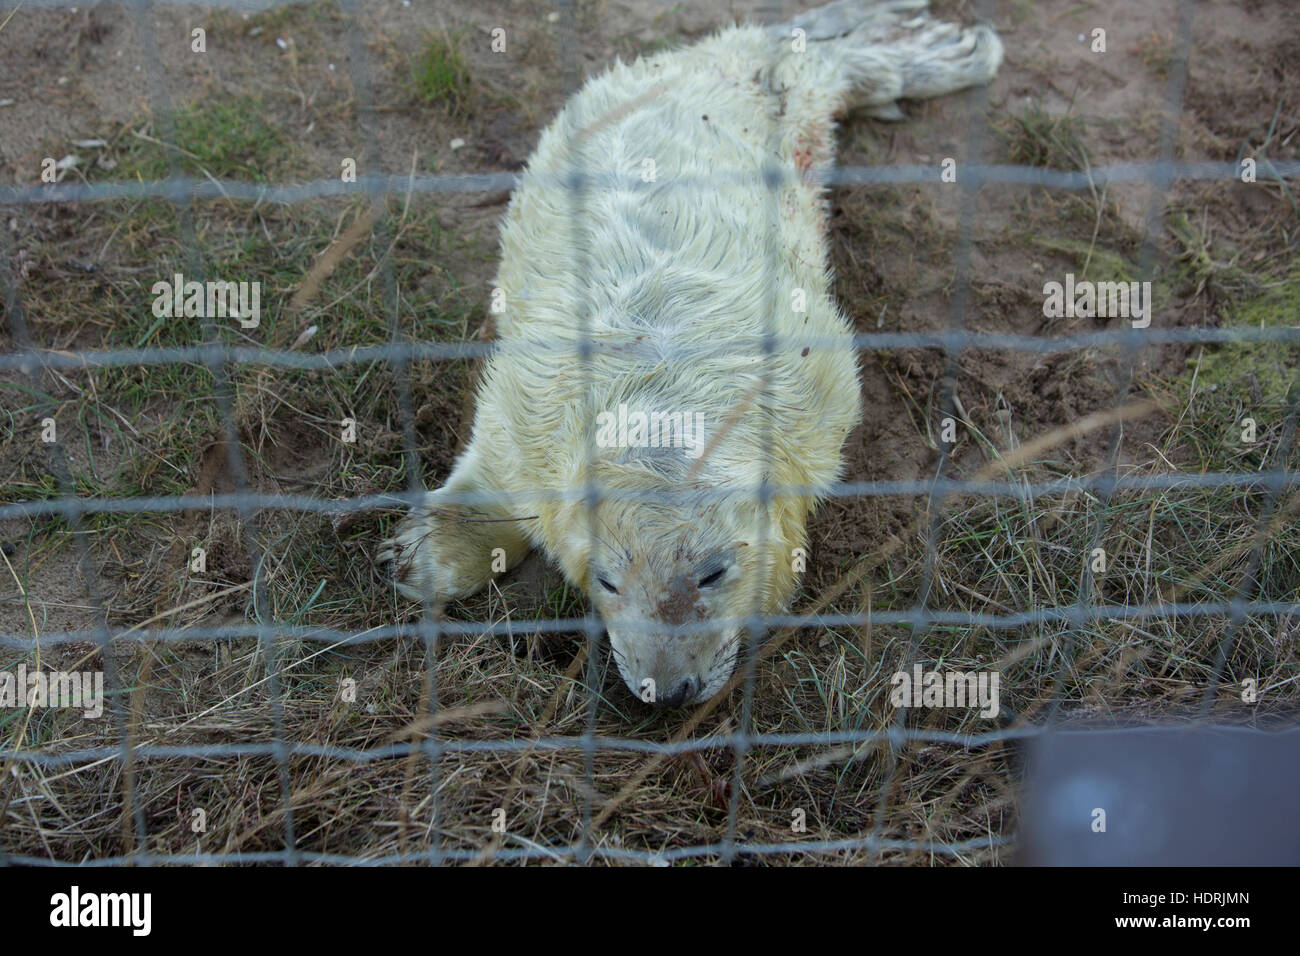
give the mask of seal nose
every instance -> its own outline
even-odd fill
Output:
[[[662,698],[657,701],[662,707],[681,707],[693,699],[698,689],[698,683],[694,677],[688,677],[675,688],[670,695]]]

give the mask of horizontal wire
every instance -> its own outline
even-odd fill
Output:
[[[781,843],[694,845],[655,851],[573,844],[562,846],[532,846],[517,848],[501,848],[491,852],[493,860],[518,861],[545,859],[564,861],[590,857],[652,864],[722,855],[724,851],[736,854],[769,856],[781,854],[841,852],[862,849],[892,849],[951,855],[1007,845],[1015,841],[1014,835],[977,838],[949,843],[922,840],[882,839],[869,836],[831,840],[810,840]],[[131,856],[94,858],[93,866],[198,865],[264,863],[289,863],[287,851],[234,852],[225,854],[213,853],[158,854],[145,852]],[[429,862],[431,853],[392,854],[373,858],[306,851],[295,851],[294,862],[368,866],[399,865]],[[483,857],[483,849],[438,849],[437,858],[443,861],[471,861]],[[13,864],[53,867],[75,867],[81,864],[36,857],[10,855],[6,858]]]
[[[1167,618],[1200,618],[1237,615],[1276,617],[1300,615],[1300,601],[1227,601],[1126,605],[1063,605],[998,615],[919,608],[898,611],[878,610],[867,613],[774,614],[727,618],[654,628],[656,634],[685,635],[719,627],[759,622],[769,627],[808,628],[851,627],[869,625],[903,625],[917,628],[952,627],[1003,630],[1054,623],[1082,624],[1094,621],[1144,620]],[[109,630],[114,641],[174,643],[245,639],[270,634],[300,640],[354,646],[401,638],[430,637],[434,634],[465,636],[508,636],[515,633],[581,633],[589,626],[588,618],[550,618],[532,621],[466,622],[451,620],[390,625],[356,631],[298,625],[232,625],[211,627]],[[64,631],[33,638],[14,634],[0,634],[0,647],[27,649],[91,641],[91,631]],[[639,624],[630,621],[623,626],[628,633],[639,631]]]
[[[1063,477],[1039,482],[989,481],[954,479],[927,479],[835,483],[825,488],[802,485],[767,485],[773,499],[813,496],[822,499],[869,497],[907,497],[934,494],[968,494],[1029,499],[1086,492],[1143,491],[1197,491],[1229,488],[1280,492],[1300,486],[1300,472],[1273,469],[1261,472],[1172,473],[1153,475]],[[227,510],[243,506],[336,516],[419,505],[427,492],[389,492],[341,499],[325,499],[302,495],[250,493],[112,498],[57,498],[0,504],[0,519],[57,515],[132,514]],[[587,500],[585,489],[534,489],[506,494],[482,491],[439,492],[440,505],[569,503]],[[744,487],[693,491],[603,488],[598,498],[610,501],[652,501],[660,503],[701,503],[738,497],[752,497],[758,490]]]
[[[1058,727],[1037,726],[1013,727],[974,734],[892,727],[880,730],[803,733],[733,734],[666,742],[603,736],[598,739],[602,751],[674,756],[718,749],[866,744],[889,741],[899,746],[912,742],[952,745],[973,750],[995,744],[1053,735],[1088,735],[1102,728],[1065,731]],[[361,764],[407,757],[424,753],[422,742],[401,743],[366,749],[286,741],[282,742],[174,746],[138,744],[131,750],[136,759],[229,758],[276,755],[326,757]],[[589,745],[583,736],[475,740],[451,738],[440,739],[440,750],[459,753],[500,753],[582,751]],[[73,766],[120,755],[120,748],[104,746],[60,752],[26,751],[0,747],[0,758],[48,768]],[[1196,723],[1197,728],[1225,734],[1285,736],[1300,736],[1300,726],[1270,731],[1229,724]],[[1113,734],[1137,734],[1184,729],[1176,725],[1160,727],[1145,726],[1105,727],[1105,732]]]
[[[295,204],[314,199],[347,196],[502,192],[513,190],[526,176],[513,173],[475,173],[471,174],[364,175],[349,183],[336,178],[286,185],[186,177],[144,181],[0,185],[0,204],[13,205],[153,198],[166,198],[176,202],[209,199]],[[1101,165],[1077,172],[1019,165],[970,163],[961,165],[958,179],[973,186],[983,184],[1013,184],[1069,190],[1091,189],[1108,183],[1167,180],[1239,180],[1241,169],[1236,163],[1207,161],[1165,163],[1156,161]],[[940,165],[905,165],[897,166],[835,166],[817,178],[828,185],[882,185],[940,183]],[[673,178],[673,187],[711,189],[722,187],[750,188],[758,181],[768,186],[803,179],[801,174],[774,165],[768,170],[743,169],[710,171],[706,176]],[[662,189],[665,181],[645,182],[639,176],[563,174],[526,173],[528,183],[566,190],[581,187],[614,189],[631,192]],[[1300,161],[1263,159],[1256,163],[1256,184],[1282,181],[1300,176]]]
[[[38,368],[79,369],[185,364],[204,365],[226,362],[249,366],[266,366],[305,370],[333,370],[350,365],[381,361],[410,360],[450,361],[479,359],[514,350],[526,355],[575,353],[580,347],[576,341],[560,339],[505,345],[493,342],[439,342],[358,346],[311,353],[244,346],[207,345],[70,351],[36,350],[0,353],[0,369],[30,372]],[[924,348],[966,350],[977,349],[1019,351],[1048,355],[1094,348],[1132,347],[1134,330],[1122,328],[1058,336],[1044,336],[958,331],[856,333],[851,338],[851,348],[863,351]],[[1274,342],[1300,345],[1300,315],[1296,315],[1296,325],[1231,328],[1194,327],[1141,329],[1142,339],[1149,344],[1250,344]],[[842,349],[850,344],[850,337],[773,336],[771,349],[833,348]],[[739,337],[727,345],[728,356],[759,355],[768,350],[761,337]],[[702,354],[702,347],[656,350],[659,359],[672,359],[675,352]],[[596,341],[591,346],[596,353],[619,344]]]
[[[200,6],[204,8],[234,10],[244,12],[263,12],[274,9],[284,8],[290,5],[283,0],[167,0],[167,2],[150,3],[151,6],[165,6],[169,7]],[[56,9],[87,10],[102,6],[135,6],[142,0],[78,0],[14,0],[17,6],[36,9]]]

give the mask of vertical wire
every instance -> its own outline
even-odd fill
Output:
[[[59,512],[68,523],[75,545],[78,567],[86,584],[87,595],[92,608],[93,636],[104,669],[106,691],[110,696],[119,739],[119,762],[125,782],[129,768],[134,767],[134,748],[127,712],[127,688],[121,686],[112,649],[113,635],[107,621],[106,607],[99,586],[99,570],[92,554],[82,520],[82,507],[64,448],[57,439],[48,445],[49,468],[55,476],[62,500]],[[18,278],[12,271],[13,247],[8,230],[0,227],[0,291],[7,320],[19,352],[29,353],[33,358],[24,373],[39,404],[47,408],[52,419],[59,409],[51,394],[47,403],[38,400],[45,393],[35,347],[27,325]],[[145,852],[147,836],[139,786],[131,788],[131,807],[136,837],[135,846],[127,851],[133,854]],[[17,786],[18,765],[14,764],[14,781],[0,781],[0,785]],[[39,636],[33,631],[31,649],[39,653]],[[9,853],[0,844],[0,861],[7,860]],[[14,752],[22,748],[26,741],[18,738]],[[19,688],[25,706],[28,701],[25,689]],[[6,810],[10,800],[6,797],[0,803]],[[6,822],[0,817],[0,831]]]
[[[588,542],[586,575],[589,586],[594,579],[594,560],[598,542],[597,509],[605,494],[598,481],[594,480],[596,408],[594,390],[592,315],[595,305],[590,279],[590,248],[587,228],[590,181],[589,170],[579,167],[579,146],[586,130],[574,129],[566,145],[565,160],[555,182],[548,182],[541,188],[561,188],[567,191],[570,214],[569,244],[574,265],[572,274],[577,283],[572,301],[576,304],[578,385],[582,406],[581,422],[587,423],[582,440],[582,497]],[[595,790],[595,757],[599,740],[596,730],[601,691],[604,626],[588,597],[583,620],[586,654],[584,682],[586,710],[582,737],[583,775],[580,804],[581,830],[575,854],[578,864],[589,867],[594,857],[592,826]],[[573,0],[556,0],[568,53],[564,57],[564,85],[569,98],[564,109],[581,89],[581,42],[578,34],[577,11]],[[615,181],[602,188],[621,188],[621,175],[616,170]],[[556,360],[565,362],[571,353],[564,349]]]
[[[1148,281],[1153,277],[1158,240],[1163,233],[1164,213],[1172,178],[1172,165],[1176,151],[1179,122],[1184,102],[1195,0],[1180,0],[1175,57],[1166,86],[1165,109],[1161,120],[1159,173],[1149,180],[1158,186],[1150,198],[1144,222],[1144,235],[1139,257],[1139,280]],[[1091,555],[1105,538],[1112,521],[1110,506],[1115,493],[1113,483],[1123,443],[1124,422],[1120,411],[1124,406],[1135,380],[1137,367],[1147,347],[1146,336],[1130,322],[1124,330],[1121,348],[1128,361],[1123,363],[1121,380],[1114,403],[1115,423],[1112,427],[1107,454],[1099,473],[1111,476],[1111,481],[1098,486],[1098,529],[1084,552],[1079,593],[1074,606],[1081,612],[1098,607],[1100,603],[1093,600],[1096,585],[1091,565]],[[1064,701],[1066,673],[1073,666],[1076,636],[1084,624],[1070,624],[1065,628],[1062,650],[1051,690],[1044,729],[1049,729],[1056,723]]]
[[[1245,618],[1243,603],[1251,601],[1258,586],[1258,573],[1270,536],[1268,532],[1281,492],[1279,483],[1268,488],[1256,524],[1256,541],[1251,551],[1229,614],[1229,624],[1218,644],[1211,676],[1202,695],[1198,717],[1203,722],[1208,722],[1230,652],[1234,649]],[[1278,465],[1274,472],[1283,479],[1288,471],[1288,463],[1296,442],[1298,417],[1300,419],[1300,381],[1292,385],[1293,393],[1277,451]]]
[[[255,630],[267,664],[273,738],[273,753],[277,768],[281,810],[284,820],[284,863],[291,866],[298,862],[284,725],[282,668],[276,639],[278,628],[264,624],[262,615],[271,611],[263,572],[264,554],[261,547],[260,520],[247,502],[251,491],[234,410],[234,389],[227,371],[227,360],[217,325],[206,315],[200,320],[208,365],[221,418],[228,470],[239,502],[237,508],[250,567]],[[155,35],[146,19],[154,0],[132,0],[133,28],[145,62],[151,102],[157,107],[160,138],[164,143],[175,143],[174,114],[169,84],[159,53]],[[177,202],[186,266],[191,276],[201,280],[204,271],[195,228],[192,198]],[[167,150],[168,182],[182,180],[180,165],[176,150]]]
[[[945,367],[941,389],[940,424],[948,417],[957,422],[956,389],[962,355],[966,348],[966,312],[968,304],[975,210],[983,179],[982,158],[989,92],[988,84],[967,91],[964,98],[969,111],[965,156],[958,166],[957,179],[961,198],[958,239],[954,257],[954,290],[949,309],[948,331],[954,344],[945,344]],[[932,484],[927,509],[928,518],[924,539],[925,551],[915,616],[903,666],[904,672],[910,672],[930,625],[928,607],[937,571],[939,538],[948,492],[941,487],[936,494]],[[897,707],[889,732],[888,769],[882,785],[871,829],[870,862],[879,862],[889,801],[900,769],[900,737],[907,739],[908,706]],[[943,441],[940,431],[937,463],[933,480],[937,484],[945,479],[955,450],[956,436],[951,444]]]
[[[768,124],[767,166],[759,171],[757,186],[763,190],[766,246],[764,258],[767,274],[767,306],[763,318],[762,356],[759,393],[752,412],[759,420],[762,465],[758,490],[760,519],[757,540],[764,586],[759,599],[765,601],[776,567],[768,565],[769,543],[772,537],[772,474],[775,455],[772,417],[767,411],[775,406],[771,391],[775,352],[776,309],[784,307],[780,293],[782,233],[780,210],[781,195],[791,171],[781,164],[782,130],[779,116]],[[732,767],[726,825],[720,862],[726,867],[734,863],[737,822],[744,780],[743,772],[750,743],[757,675],[758,652],[768,632],[768,618],[766,605],[750,609],[744,620],[743,688],[741,716],[738,731],[732,735]],[[772,59],[768,65],[769,75],[774,75],[788,39],[772,42]]]
[[[425,490],[420,460],[410,376],[412,347],[402,328],[401,307],[392,252],[393,234],[390,225],[387,188],[367,185],[363,192],[370,197],[374,221],[373,240],[378,249],[384,309],[388,317],[389,344],[396,356],[390,359],[398,400],[402,432],[403,466],[407,491],[416,494]],[[425,691],[428,701],[429,730],[418,748],[427,757],[430,777],[430,844],[425,859],[433,867],[443,864],[439,827],[442,749],[436,719],[439,709],[438,661],[441,648],[441,631],[434,594],[422,593],[420,603],[421,625],[419,629],[425,660]],[[382,164],[378,132],[374,123],[373,66],[362,33],[360,0],[340,0],[351,25],[346,30],[350,77],[356,94],[358,131],[362,138],[366,171],[363,179],[370,183],[389,182],[379,174]]]

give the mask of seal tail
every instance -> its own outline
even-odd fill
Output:
[[[903,119],[897,100],[935,97],[991,81],[1003,59],[1003,46],[993,29],[984,25],[965,27],[932,18],[927,11],[928,0],[836,0],[768,29],[769,33],[792,40],[792,55],[786,55],[782,79],[819,90],[837,100],[831,110],[862,106],[879,119]],[[811,54],[803,57],[801,45]]]

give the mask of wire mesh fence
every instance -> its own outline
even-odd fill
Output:
[[[963,354],[983,349],[1046,355],[1118,348],[1122,358],[1104,463],[1091,473],[1036,481],[952,478],[953,442],[939,441],[935,473],[924,480],[838,481],[826,498],[906,496],[926,502],[918,533],[924,549],[917,602],[908,608],[750,615],[732,622],[744,630],[747,649],[728,688],[740,691],[730,726],[704,736],[691,735],[713,706],[705,706],[669,740],[598,733],[603,625],[594,613],[531,622],[536,633],[580,633],[586,642],[585,730],[578,734],[475,739],[433,730],[417,741],[358,748],[289,740],[284,725],[286,641],[340,647],[406,639],[421,642],[426,652],[424,707],[431,728],[440,716],[437,657],[448,638],[507,635],[512,623],[445,620],[426,605],[419,620],[349,631],[274,620],[200,627],[111,626],[84,523],[90,516],[234,512],[243,531],[254,607],[268,607],[264,575],[266,540],[258,528],[265,514],[282,511],[338,516],[420,503],[425,494],[410,370],[412,363],[486,358],[501,346],[492,342],[413,342],[406,328],[391,254],[381,258],[379,280],[389,332],[388,344],[316,352],[228,345],[210,319],[204,319],[201,342],[175,347],[65,349],[38,341],[27,325],[11,237],[0,229],[0,286],[14,349],[0,356],[0,371],[23,375],[34,395],[44,395],[42,376],[54,371],[196,364],[211,371],[226,449],[230,494],[107,497],[78,494],[62,444],[48,443],[57,496],[0,503],[0,520],[60,516],[74,544],[96,622],[94,628],[39,635],[0,634],[0,647],[23,652],[89,642],[98,647],[113,704],[116,746],[56,747],[5,739],[0,758],[14,779],[27,768],[70,768],[112,762],[123,772],[165,760],[264,756],[277,764],[282,850],[156,853],[138,788],[130,790],[133,846],[92,861],[99,865],[249,863],[438,863],[477,860],[666,862],[696,858],[729,863],[739,856],[781,857],[904,850],[950,858],[1015,843],[1013,833],[960,841],[891,838],[883,830],[902,755],[911,745],[932,744],[969,751],[1038,737],[1062,720],[1074,630],[1092,621],[1226,620],[1200,704],[1199,723],[1209,725],[1226,664],[1246,618],[1300,616],[1297,595],[1259,593],[1257,571],[1278,519],[1285,519],[1300,475],[1288,467],[1295,448],[1300,391],[1293,388],[1271,467],[1255,471],[1119,473],[1122,426],[1143,355],[1160,345],[1274,343],[1280,348],[1300,347],[1300,323],[1259,327],[1133,327],[1051,336],[978,331],[968,328],[975,204],[982,189],[1034,186],[1055,190],[1090,190],[1109,183],[1152,183],[1139,266],[1141,280],[1152,278],[1170,190],[1177,181],[1237,181],[1240,164],[1180,161],[1176,150],[1187,77],[1195,4],[1181,0],[1156,156],[1149,161],[1066,171],[1016,165],[963,164],[956,186],[962,195],[946,331],[855,333],[851,343],[861,353],[920,348],[941,351],[944,361],[937,416],[961,420],[956,390]],[[1088,493],[1096,519],[1087,553],[1107,541],[1109,505],[1117,493],[1153,494],[1232,488],[1257,495],[1256,532],[1232,600],[1157,600],[1135,604],[1105,603],[1086,561],[1077,602],[979,613],[936,608],[935,583],[945,512],[960,495],[1028,501]],[[753,706],[760,649],[779,631],[890,625],[909,629],[901,670],[909,673],[934,629],[1028,630],[1064,625],[1046,720],[971,734],[912,726],[908,707],[898,707],[887,726],[784,734],[754,731]],[[261,491],[251,481],[235,413],[235,372],[248,366],[329,372],[376,361],[394,369],[406,489],[339,500]],[[170,746],[142,742],[122,692],[130,683],[114,671],[115,645],[256,640],[265,654],[271,740]],[[440,761],[447,754],[579,753],[584,761],[580,840],[560,845],[444,847],[439,823]],[[361,856],[303,849],[295,818],[291,759],[312,756],[339,766],[414,757],[426,760],[431,797],[427,848],[399,854]],[[353,182],[325,180],[286,186],[188,177],[172,152],[170,174],[162,180],[0,186],[0,205],[11,208],[150,198],[169,201],[182,228],[187,275],[205,274],[196,224],[209,200],[293,205],[315,199],[483,193],[513,189],[515,175],[362,175]],[[852,838],[746,841],[740,827],[749,754],[771,747],[810,747],[847,761],[881,753],[888,773],[872,796],[871,824]],[[619,847],[602,838],[601,827],[649,769],[625,782],[618,795],[602,798],[594,781],[597,754],[622,751],[660,759],[730,748],[725,824],[716,840],[660,849]],[[374,65],[360,28],[357,0],[343,0],[359,126],[369,169],[384,168],[375,121]],[[174,104],[150,24],[151,2],[130,3],[136,38],[148,64],[151,108],[166,142]],[[828,185],[877,186],[935,182],[932,166],[836,167],[826,177]],[[672,499],[662,493],[583,487],[539,490],[518,503],[526,507],[540,500]],[[768,335],[725,345],[767,360],[781,347],[829,345],[806,336],[786,342],[771,328]],[[969,92],[968,156],[981,156],[987,131],[986,92]],[[621,185],[577,176],[550,184],[569,190],[573,223],[581,224],[590,192]],[[755,170],[720,171],[706,181],[675,183],[682,189],[732,188],[752,181]],[[743,491],[765,505],[782,496],[806,496],[812,488],[762,484]],[[1300,162],[1260,162],[1259,180],[1283,183],[1300,175]],[[556,4],[571,50],[581,43],[572,5]],[[0,847],[5,863],[76,862],[11,853]],[[771,198],[792,170],[762,170]],[[446,497],[451,504],[482,504],[491,496],[465,492]],[[381,211],[374,225],[383,248],[393,228]],[[274,8],[277,3],[212,3],[241,11]],[[577,228],[570,249],[580,263],[589,253]],[[682,491],[682,500],[708,501],[710,492]],[[590,314],[578,317],[589,349]],[[581,85],[571,56],[569,90]],[[65,7],[59,0],[36,0],[35,7]]]

